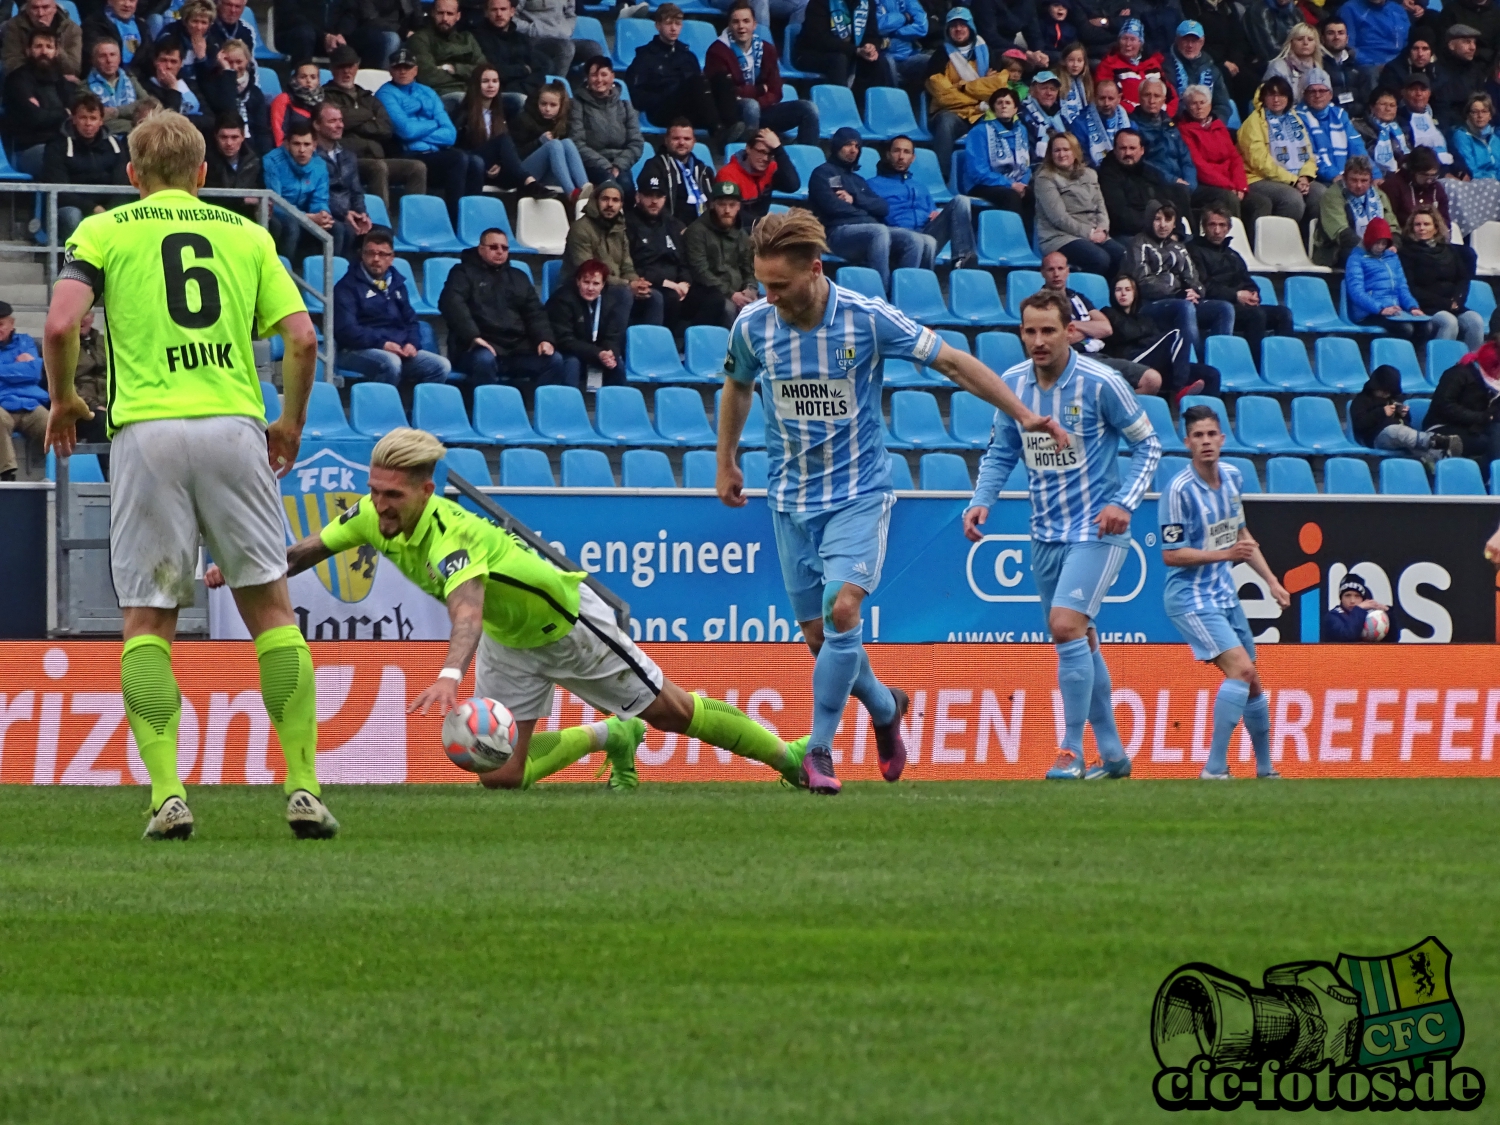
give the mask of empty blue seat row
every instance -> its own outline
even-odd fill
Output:
[[[1223,400],[1212,396],[1185,396],[1181,403],[1184,411],[1193,406],[1206,404],[1215,410],[1226,438],[1223,448],[1225,452],[1241,455],[1287,453],[1333,455],[1382,456],[1372,450],[1357,444],[1347,434],[1331,399],[1320,397],[1299,397],[1292,400],[1290,433],[1282,416],[1280,404],[1273,399],[1246,395],[1237,404],[1239,426],[1231,429]]]

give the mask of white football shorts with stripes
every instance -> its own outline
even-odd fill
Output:
[[[1169,618],[1189,645],[1195,658],[1200,661],[1211,661],[1236,647],[1243,647],[1252,661],[1256,658],[1256,648],[1251,629],[1241,606],[1237,603],[1231,607],[1211,607],[1175,614],[1169,614]]]
[[[554,686],[567,689],[595,709],[631,719],[651,705],[666,682],[660,668],[619,627],[613,611],[587,584],[580,586],[579,618],[569,633],[558,640],[533,649],[510,649],[484,633],[476,655],[476,693],[502,702],[518,721],[546,718],[552,712]]]
[[[111,445],[111,571],[119,604],[124,607],[178,608],[193,605],[200,535],[231,589],[267,584],[286,575],[286,520],[277,480],[269,465],[264,422],[245,416],[212,417],[139,421],[120,428]]]

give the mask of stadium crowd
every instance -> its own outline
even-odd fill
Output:
[[[758,294],[746,231],[773,206],[808,206],[824,224],[832,253],[893,291],[894,270],[983,269],[976,223],[988,209],[1012,213],[1041,262],[1045,286],[1064,290],[1077,313],[1080,349],[1114,366],[1142,396],[1218,393],[1222,372],[1204,362],[1208,337],[1240,335],[1259,358],[1263,339],[1293,334],[1289,307],[1268,301],[1232,232],[1267,216],[1296,222],[1316,264],[1339,271],[1348,325],[1411,341],[1458,340],[1477,353],[1490,326],[1468,303],[1477,257],[1461,236],[1500,218],[1500,143],[1493,120],[1500,82],[1500,13],[1491,0],[1329,0],[978,0],[969,8],[896,0],[710,0],[723,27],[705,50],[684,40],[685,13],[673,2],[616,11],[614,59],[595,20],[583,32],[572,0],[334,0],[324,5],[275,0],[276,58],[241,0],[86,0],[81,9],[28,0],[0,30],[5,140],[15,168],[39,180],[78,188],[59,197],[58,236],[127,197],[89,193],[89,186],[124,183],[129,129],[155,111],[185,114],[208,139],[208,187],[274,190],[326,232],[349,267],[334,289],[339,370],[403,388],[430,381],[589,388],[625,383],[628,327],[664,325],[681,348],[691,325],[728,325]],[[427,301],[442,313],[447,355],[420,316],[389,220],[404,197],[441,196],[455,228],[465,199],[488,192],[560,203],[568,224],[560,274],[545,298],[510,262],[510,229],[485,228]],[[1365,409],[1351,427],[1360,443],[1431,460],[1450,454],[1488,457],[1498,385],[1478,359],[1438,378],[1425,428],[1375,423]],[[794,90],[784,70],[804,83],[852,87],[857,106],[884,88],[912,112],[896,137],[822,119],[819,102]],[[22,398],[7,390],[31,369],[0,350],[0,424],[30,432]],[[294,264],[321,247],[293,217],[277,212],[271,220],[281,254]],[[1068,286],[1070,271],[1103,277],[1107,304]],[[790,145],[818,147],[822,162],[795,161]],[[617,68],[627,23],[635,52]],[[920,173],[932,155],[942,183]]]

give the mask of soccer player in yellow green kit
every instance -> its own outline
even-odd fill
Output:
[[[805,788],[800,743],[790,746],[730,704],[686,692],[666,678],[659,667],[620,630],[611,609],[584,581],[586,573],[561,571],[505,531],[435,493],[432,469],[447,451],[437,438],[423,431],[401,427],[378,441],[371,455],[369,494],[318,533],[286,548],[290,573],[296,574],[344,551],[372,545],[420,589],[446,603],[452,625],[445,666],[407,710],[451,709],[458,704],[457,688],[475,654],[477,694],[499,700],[513,712],[519,732],[514,753],[502,768],[480,776],[488,788],[527,788],[592,752],[603,750],[610,766],[610,789],[634,789],[638,783],[634,757],[647,723],[667,732],[677,732],[773,767],[791,784]],[[613,718],[561,731],[534,733],[536,722],[552,712],[554,685],[567,688],[597,710],[612,712]],[[218,585],[221,578],[211,567],[207,583]]]
[[[300,294],[279,262],[270,233],[235,213],[196,198],[206,174],[204,137],[183,116],[161,112],[139,126],[131,135],[128,177],[142,199],[84,219],[70,239],[47,316],[44,350],[52,404],[47,445],[67,457],[76,445],[76,424],[92,414],[74,388],[81,320],[100,298],[106,307],[111,454],[111,569],[125,623],[121,675],[126,715],[152,782],[152,814],[145,837],[187,839],[194,823],[176,768],[181,699],[170,661],[179,607],[192,604],[200,531],[222,569],[257,648],[263,700],[286,757],[287,822],[298,838],[330,838],[339,826],[318,795],[314,672],[308,645],[295,624],[286,582],[284,518],[276,479],[290,470],[298,451],[314,369],[316,337]],[[256,326],[284,338],[284,413],[268,428],[252,351],[252,331]]]

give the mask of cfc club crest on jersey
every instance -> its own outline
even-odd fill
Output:
[[[293,541],[319,534],[324,526],[335,521],[346,523],[354,517],[361,499],[368,491],[368,469],[324,448],[296,465],[281,481],[282,497]],[[357,603],[369,596],[380,557],[372,546],[337,555],[317,565],[314,572],[325,589],[342,602]]]
[[[846,370],[857,363],[857,353],[854,347],[850,346],[835,349],[834,354],[835,361],[840,368]]]

